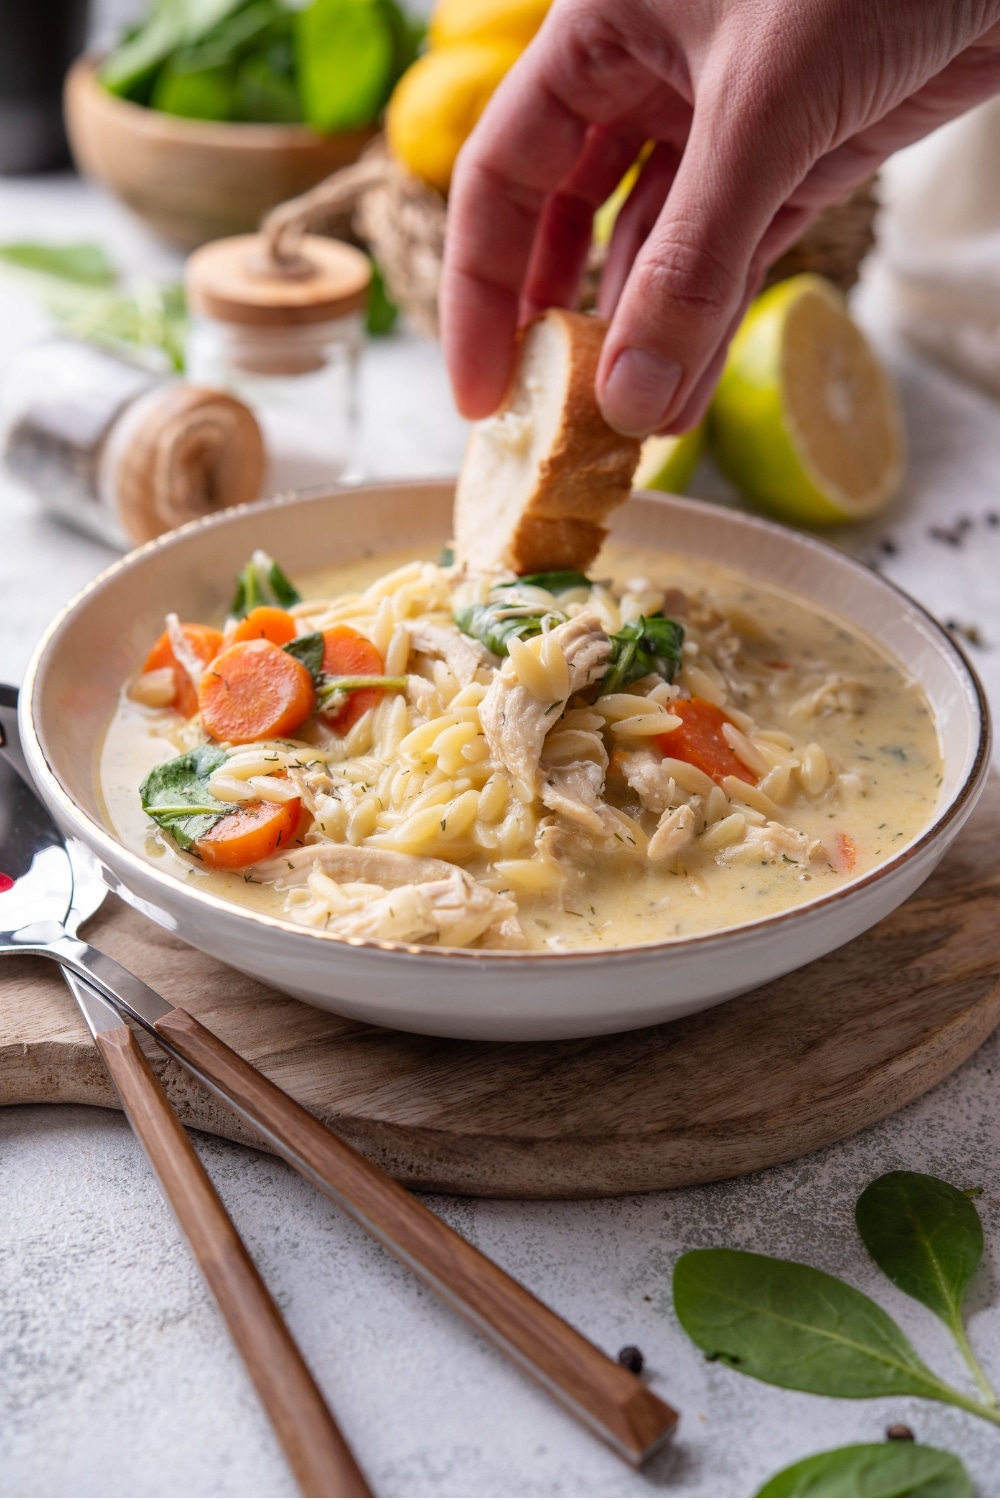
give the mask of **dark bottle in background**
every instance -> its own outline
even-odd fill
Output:
[[[61,88],[69,64],[82,51],[86,39],[88,0],[0,0],[0,173],[31,172],[64,165],[69,159],[62,119]]]

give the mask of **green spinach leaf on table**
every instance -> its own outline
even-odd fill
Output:
[[[867,1187],[856,1204],[855,1217],[860,1236],[874,1262],[900,1289],[933,1311],[951,1331],[976,1380],[989,1401],[997,1400],[968,1342],[963,1319],[963,1303],[966,1291],[982,1257],[984,1246],[983,1227],[973,1201],[959,1189],[933,1176],[909,1171],[894,1171],[880,1177]]]
[[[373,259],[371,263],[372,275],[369,292],[366,316],[366,325],[368,333],[375,337],[385,336],[393,331],[400,311],[389,294],[382,271]],[[450,561],[454,561],[453,552]]]
[[[673,1283],[674,1304],[682,1326],[695,1343],[710,1356],[747,1375],[778,1386],[824,1395],[857,1398],[892,1395],[914,1395],[949,1401],[955,1393],[922,1362],[897,1324],[866,1295],[836,1278],[806,1265],[737,1250],[708,1249],[686,1252],[676,1264]]]
[[[237,804],[221,802],[208,792],[208,780],[228,760],[228,752],[217,746],[205,744],[183,755],[154,767],[141,784],[140,795],[143,810],[185,850],[189,850],[195,841],[207,834],[222,817],[238,811]]]
[[[757,1497],[855,1497],[860,1500],[870,1497],[968,1497],[974,1494],[970,1478],[960,1459],[946,1451],[909,1442],[886,1442],[857,1444],[822,1452],[798,1461],[775,1475],[757,1491]]]
[[[111,290],[95,292],[66,312],[52,308],[68,334],[99,344],[158,371],[165,367],[178,372],[184,369],[187,314],[183,287],[179,284],[161,284],[147,282],[137,286],[130,295]]]
[[[111,287],[117,282],[117,271],[100,244],[87,242],[55,244],[32,242],[14,242],[0,245],[0,260],[20,269],[58,278],[88,287]]]

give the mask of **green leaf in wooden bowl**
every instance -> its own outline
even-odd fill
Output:
[[[390,88],[396,51],[396,43],[391,22],[380,0],[315,0],[296,15],[295,40],[299,85],[306,121],[320,132],[348,131],[368,124],[378,116]]]

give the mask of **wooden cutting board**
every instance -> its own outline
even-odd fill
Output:
[[[292,1001],[191,949],[110,896],[86,935],[174,1002],[186,1007],[348,1140],[409,1186],[483,1196],[555,1198],[618,1194],[712,1181],[791,1159],[851,1134],[917,1098],[958,1067],[1000,1023],[1000,778],[993,778],[974,817],[934,877],[901,909],[852,944],[765,988],[673,1024],[608,1037],[541,1044],[497,1044],[442,1040],[376,1029]],[[116,1094],[55,965],[19,957],[0,963],[0,1103],[69,1102],[116,1107]],[[149,1052],[182,1119],[203,1130],[260,1146],[253,1134],[152,1045]]]

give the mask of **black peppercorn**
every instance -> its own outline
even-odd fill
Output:
[[[623,1347],[619,1352],[617,1357],[618,1363],[637,1375],[641,1374],[644,1366],[644,1357],[642,1353],[636,1346],[629,1345]]]

